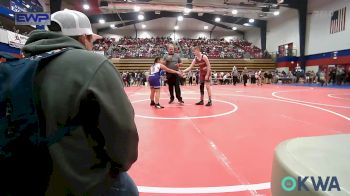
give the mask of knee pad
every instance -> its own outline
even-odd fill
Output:
[[[204,95],[204,83],[201,83],[200,86],[200,91],[201,95]]]

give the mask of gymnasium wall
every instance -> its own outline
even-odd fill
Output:
[[[212,34],[212,38],[216,38],[219,39],[223,38],[228,41],[231,40],[239,39],[243,39],[243,35],[239,35],[232,32],[234,31],[230,30],[220,31],[215,31],[215,29]]]
[[[176,31],[175,34],[175,38],[174,36],[174,32],[167,32],[169,33],[165,34],[173,39],[177,40],[185,37],[187,38],[198,39],[199,37],[204,38],[210,39],[210,33],[206,31],[201,32],[195,31]],[[161,34],[163,33],[156,31],[159,32],[155,34]]]
[[[260,48],[261,48],[261,42],[260,29],[258,28],[253,28],[251,29],[247,31],[246,30],[245,36],[245,40],[246,40],[252,43],[256,46]]]
[[[309,55],[341,50],[350,49],[350,20],[349,16],[350,8],[350,0],[338,0],[334,1],[324,0],[310,0],[308,7],[309,12],[308,17],[306,39],[306,55]],[[332,34],[330,34],[330,29],[331,15],[333,11],[340,9],[346,7],[347,7],[347,13],[345,31],[340,32]]]
[[[299,25],[298,14],[297,10],[293,9],[291,9],[281,8],[281,12],[280,16],[274,18],[269,20],[267,23],[267,50],[270,52],[274,52],[278,51],[278,46],[283,45],[290,43],[293,43],[293,49],[297,49],[298,50],[297,54],[299,55],[299,47],[300,43],[299,38]]]
[[[100,35],[103,36],[115,38],[116,40],[120,40],[119,39],[125,36],[129,36],[134,37],[136,36],[135,31],[131,29],[109,29],[111,30],[107,30],[103,32],[99,32]]]
[[[305,64],[307,70],[311,68],[316,69],[314,67],[334,65],[350,65],[350,20],[349,16],[350,6],[350,1],[346,0],[338,0],[334,1],[324,0],[309,0],[307,21],[306,44],[306,51]],[[332,34],[330,32],[331,16],[334,11],[344,8],[346,6],[346,15],[345,31]],[[277,67],[288,67],[292,70],[300,59],[291,59],[291,57],[282,58],[277,58]]]
[[[148,38],[155,37],[170,36],[173,40],[174,38],[174,31],[154,30],[138,30],[137,34],[138,38]],[[209,31],[176,31],[175,34],[175,38],[176,40],[180,38],[186,37],[187,38],[197,39],[200,37],[204,37],[208,39],[210,38],[210,34]],[[112,37],[118,39],[125,36],[125,35],[133,37],[136,37],[136,34],[134,30],[130,29],[117,29],[115,30],[111,30],[100,33],[102,35]],[[233,34],[232,31],[214,31],[211,36],[211,38],[223,38],[228,40],[231,39],[241,39],[244,37],[241,35]]]

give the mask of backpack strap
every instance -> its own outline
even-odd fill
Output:
[[[6,52],[0,52],[0,58],[4,58],[8,61],[9,61],[17,60],[20,59]]]
[[[61,48],[63,49],[58,49],[54,50],[39,54],[34,56],[28,57],[30,59],[36,61],[41,61],[47,59],[52,58],[61,54],[67,51],[73,49],[71,48]]]
[[[77,117],[68,121],[66,125],[59,126],[57,130],[55,131],[50,135],[46,135],[46,129],[44,124],[40,124],[40,134],[39,132],[40,137],[39,142],[47,144],[49,146],[59,141],[65,136],[78,127],[78,123],[79,121]],[[47,65],[50,60],[55,57],[69,50],[74,49],[72,48],[64,48],[62,49],[54,50],[47,52],[31,57],[32,59],[36,61],[40,61],[40,65],[38,66],[36,71],[37,71]],[[40,119],[44,119],[42,112],[43,111],[37,111],[40,123]],[[35,97],[35,101],[36,103],[40,103],[39,97]]]

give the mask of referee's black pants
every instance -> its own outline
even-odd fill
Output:
[[[176,98],[180,101],[182,101],[180,85],[180,79],[177,74],[171,74],[167,73],[167,82],[169,90],[170,96],[170,100],[174,100],[174,88],[175,86],[175,90]]]

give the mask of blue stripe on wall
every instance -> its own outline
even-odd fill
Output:
[[[11,53],[18,54],[22,53],[21,52],[21,50],[17,48],[14,48],[10,46],[9,45],[4,43],[0,43],[0,51]]]
[[[340,57],[349,56],[350,56],[350,49],[346,50],[343,50],[337,51],[336,55],[333,53],[335,52],[330,52],[318,54],[311,55],[305,56],[305,60],[316,60],[326,58],[333,58],[335,56]],[[276,59],[276,62],[279,63],[283,62],[298,61],[299,59],[299,57],[280,57]]]
[[[277,63],[284,62],[298,61],[299,57],[289,56],[285,56],[287,57],[280,57],[276,59],[276,61]]]
[[[326,53],[318,54],[306,56],[306,60],[315,60],[325,58],[333,58],[335,56],[339,57],[344,56],[350,56],[350,50],[340,50],[342,51],[337,51],[337,53],[338,54],[334,55],[334,52],[330,52]]]

